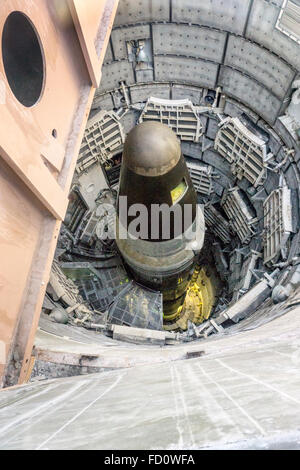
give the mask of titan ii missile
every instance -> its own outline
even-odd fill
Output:
[[[134,127],[127,136],[124,146],[118,195],[116,243],[129,271],[138,283],[163,293],[164,320],[171,321],[177,317],[177,313],[184,300],[189,280],[192,274],[197,255],[203,246],[204,234],[204,221],[203,212],[197,204],[197,198],[177,136],[168,126],[154,121],[148,121]]]

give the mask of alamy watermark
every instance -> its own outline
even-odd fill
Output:
[[[204,232],[204,222],[203,211],[199,205],[196,206],[196,215],[194,205],[190,204],[181,205],[177,204],[170,206],[167,204],[152,204],[148,207],[142,203],[128,204],[127,196],[119,196],[118,224],[117,231],[119,239],[140,239],[153,241],[162,240],[169,240],[174,232],[176,235],[176,239],[184,239],[188,241],[202,240]],[[116,224],[115,209],[113,205],[105,204],[105,214],[102,210],[102,217],[97,226],[96,232],[99,238],[104,239],[116,239]]]

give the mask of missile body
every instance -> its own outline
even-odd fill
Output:
[[[120,252],[131,274],[138,283],[163,293],[164,319],[171,322],[177,315],[178,310],[184,300],[188,283],[193,271],[196,257],[203,245],[204,233],[204,220],[202,211],[197,205],[197,197],[176,134],[166,125],[152,121],[147,121],[135,127],[127,136],[124,147],[118,196],[116,241]]]

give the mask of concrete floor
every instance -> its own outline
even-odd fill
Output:
[[[186,360],[170,359],[165,362],[148,365],[137,365],[129,368],[98,374],[35,383],[0,392],[0,449],[192,449],[215,448],[300,448],[300,339],[300,309],[299,307],[257,329],[201,343],[206,354],[200,358]],[[191,345],[173,347],[174,354],[190,349]],[[148,351],[144,349],[139,354],[152,354],[153,348]]]

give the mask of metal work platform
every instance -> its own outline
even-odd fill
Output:
[[[112,324],[121,325],[158,330],[162,330],[163,320],[162,293],[158,292],[155,292],[138,285],[135,282],[131,281],[118,295],[109,309],[107,321]]]
[[[266,143],[249,130],[238,118],[227,118],[224,122],[218,132],[215,141],[215,148],[231,165],[231,171],[239,179],[245,178],[255,186],[262,185],[266,177],[267,155],[267,150]]]
[[[255,232],[255,228],[257,223],[257,219],[253,215],[245,201],[241,192],[237,186],[228,190],[224,193],[221,201],[221,205],[228,217],[233,231],[237,233],[238,236],[242,243],[248,243],[251,239]]]
[[[117,151],[123,146],[125,135],[118,116],[112,111],[100,111],[88,121],[78,157],[76,169],[77,173],[80,173],[95,163],[99,162],[103,163],[111,157]]]
[[[197,113],[197,108],[193,105],[191,101],[187,99],[183,100],[167,100],[158,98],[150,97],[147,101],[141,114],[139,122],[142,122],[150,120],[154,121],[158,121],[169,126],[177,135],[182,141],[189,141],[198,142],[203,133],[203,125]]]
[[[264,202],[264,231],[263,235],[264,243],[264,263],[273,265],[278,259],[281,254],[284,260],[287,256],[288,241],[293,230],[292,215],[292,209],[291,190],[286,187],[282,187],[273,191]]]

